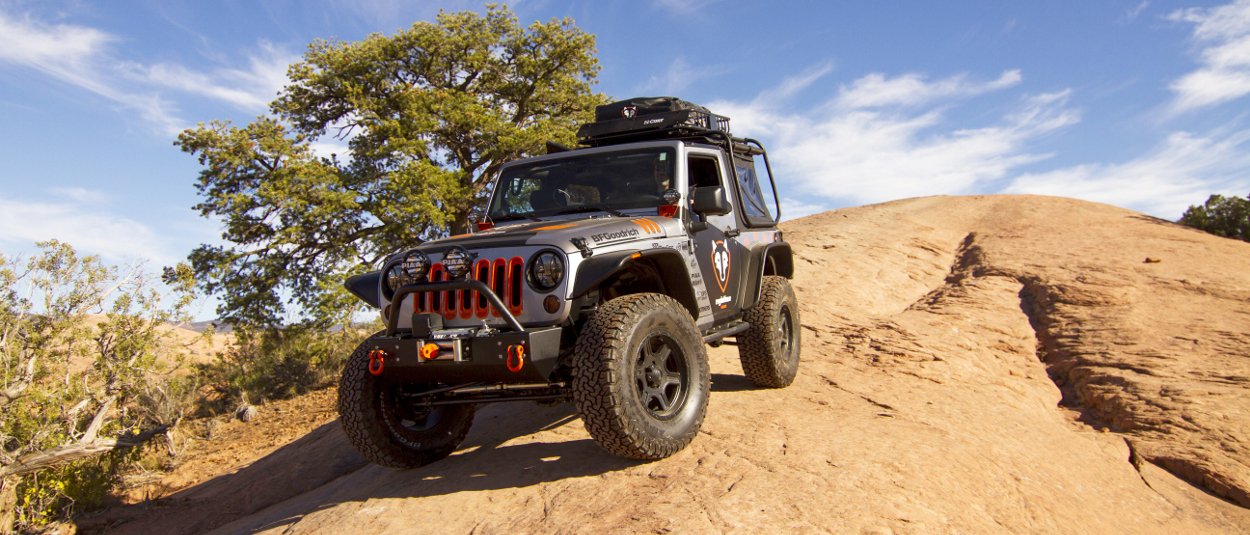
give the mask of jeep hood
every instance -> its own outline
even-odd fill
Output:
[[[533,245],[550,245],[569,252],[578,250],[572,243],[573,238],[582,238],[590,249],[635,241],[661,238],[680,233],[680,222],[670,218],[654,216],[591,218],[533,222],[497,227],[472,234],[453,236],[424,243],[419,249],[428,252],[440,253],[453,246],[461,246],[468,250]]]

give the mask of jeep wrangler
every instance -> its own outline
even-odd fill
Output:
[[[709,399],[710,373],[705,345],[736,344],[746,378],[759,387],[787,387],[796,375],[800,357],[800,310],[788,280],[793,274],[792,254],[761,191],[757,163],[767,172],[775,206],[780,207],[765,149],[758,141],[730,136],[728,118],[676,98],[634,98],[597,107],[595,121],[579,127],[577,149],[548,142],[548,154],[510,162],[501,168],[486,209],[470,215],[476,232],[427,242],[389,256],[378,271],[351,277],[344,283],[351,293],[380,310],[387,328],[363,343],[348,359],[340,384],[338,406],[342,428],[356,449],[376,464],[398,468],[421,466],[450,455],[465,438],[478,404],[509,401],[574,402],[590,435],[607,451],[624,457],[659,460],[680,451],[699,433]]]

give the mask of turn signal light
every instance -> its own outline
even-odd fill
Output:
[[[543,306],[544,310],[548,313],[555,313],[559,309],[560,303],[560,299],[554,295],[548,295],[543,302]]]

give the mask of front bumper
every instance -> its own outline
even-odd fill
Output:
[[[389,381],[416,383],[480,382],[493,383],[523,383],[548,382],[559,359],[562,329],[558,327],[524,329],[493,291],[480,281],[468,280],[409,284],[397,289],[392,299],[392,303],[402,303],[404,297],[412,293],[454,290],[474,290],[482,293],[499,312],[510,330],[501,331],[472,329],[423,329],[419,332],[398,330],[398,306],[388,318],[385,336],[371,339],[370,372]],[[415,313],[413,325],[430,323],[417,321]]]
[[[435,331],[430,338],[404,337],[383,337],[371,339],[372,350],[382,353],[371,356],[371,372],[390,381],[416,383],[482,382],[489,383],[525,383],[548,382],[559,358],[562,329],[557,327],[517,332],[499,332],[482,336],[471,335],[447,338]],[[438,349],[422,355],[422,349],[432,345]]]

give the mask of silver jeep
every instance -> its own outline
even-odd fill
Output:
[[[357,449],[375,463],[400,468],[420,466],[448,456],[466,436],[477,404],[504,401],[575,402],[589,432],[608,452],[632,458],[659,459],[681,450],[695,437],[704,417],[709,393],[709,372],[705,345],[737,344],[746,377],[760,387],[785,387],[794,380],[800,357],[799,309],[788,280],[793,274],[792,254],[761,191],[756,162],[767,172],[775,206],[777,196],[763,147],[757,141],[730,136],[727,118],[675,98],[635,98],[598,107],[596,121],[582,126],[577,150],[548,143],[548,154],[511,162],[501,169],[486,210],[474,212],[474,233],[431,241],[388,257],[381,270],[350,278],[345,284],[352,293],[380,310],[388,328],[361,345],[349,358],[339,389],[339,410],[344,431]]]

